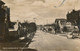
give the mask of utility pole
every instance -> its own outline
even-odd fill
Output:
[[[48,18],[47,20],[47,25],[48,23]]]
[[[36,23],[36,18],[33,18],[35,23]]]

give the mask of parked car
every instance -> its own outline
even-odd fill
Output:
[[[55,22],[55,32],[58,32],[63,33],[63,29],[67,21],[65,20],[67,19],[56,19]]]
[[[74,26],[73,30],[71,31],[73,32],[69,32],[67,36],[67,38],[72,38],[72,39],[76,38],[80,38],[79,30],[77,26]]]
[[[73,29],[74,27],[75,26],[70,23],[72,22],[66,22],[66,23],[63,28],[63,31],[66,32],[71,32]]]

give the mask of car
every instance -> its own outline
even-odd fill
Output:
[[[80,38],[79,31],[78,27],[76,26],[75,25],[73,29],[71,33],[70,31],[67,35],[67,38],[72,38],[72,39],[76,38]]]
[[[56,19],[55,22],[55,32],[58,32],[63,33],[63,29],[67,21],[66,19]]]

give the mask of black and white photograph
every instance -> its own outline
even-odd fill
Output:
[[[80,51],[80,0],[0,0],[0,51]]]

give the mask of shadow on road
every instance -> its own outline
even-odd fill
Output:
[[[10,49],[2,50],[0,51],[38,51],[36,49],[32,49],[28,48],[30,49],[22,49],[24,50],[20,49],[11,49],[9,50]]]
[[[60,36],[67,37],[67,35],[65,34],[60,34]]]
[[[35,49],[25,49],[27,50],[24,49],[23,51],[38,51]]]

